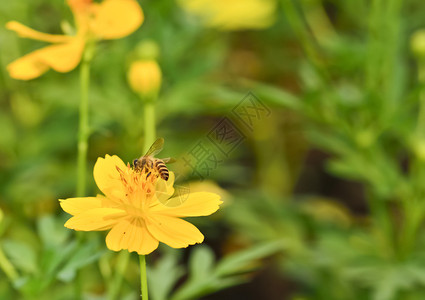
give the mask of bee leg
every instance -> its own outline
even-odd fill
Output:
[[[146,177],[146,180],[151,174],[151,172],[149,172]]]

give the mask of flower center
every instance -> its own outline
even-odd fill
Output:
[[[84,12],[89,8],[92,3],[92,0],[68,0],[68,4],[71,8],[73,11],[80,12]]]
[[[120,175],[120,178],[124,188],[125,194],[125,198],[123,201],[124,208],[129,214],[141,217],[144,211],[149,207],[154,198],[156,191],[156,184],[159,177],[158,171],[153,168],[146,168],[142,170],[135,170],[127,163],[127,168],[123,170],[116,165],[116,168]]]

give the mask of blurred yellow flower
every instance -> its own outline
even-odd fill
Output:
[[[129,164],[125,165],[119,157],[106,155],[106,157],[97,159],[94,169],[94,176],[97,186],[106,196],[74,198],[59,201],[62,209],[74,216],[65,223],[65,227],[80,231],[98,231],[111,229],[106,238],[106,244],[109,249],[115,251],[126,249],[130,252],[134,251],[141,255],[149,254],[158,247],[160,241],[174,248],[182,248],[195,243],[201,243],[205,236],[192,224],[179,218],[182,217],[206,216],[216,212],[222,202],[217,194],[204,192],[191,193],[185,196],[185,201],[179,207],[168,207],[162,204],[174,194],[174,175],[171,171],[169,181],[162,180],[155,171],[148,176],[144,171],[140,173],[133,170]]]
[[[137,60],[132,63],[129,70],[127,75],[129,84],[133,91],[143,96],[156,95],[160,88],[162,79],[162,75],[161,70],[158,64],[155,60]]]
[[[420,58],[421,58],[425,57],[425,31],[424,29],[420,29],[420,30],[415,31],[411,37],[410,43],[412,52]]]
[[[275,19],[276,1],[274,0],[179,0],[180,5],[188,12],[198,16],[202,19],[206,26],[212,27],[224,30],[259,29],[265,28],[272,25]]]
[[[95,3],[90,0],[66,0],[74,16],[77,32],[75,35],[55,35],[38,32],[16,21],[11,21],[6,24],[6,28],[15,31],[20,37],[34,39],[54,44],[30,53],[10,63],[7,68],[12,78],[23,80],[29,80],[38,77],[46,72],[51,68],[59,72],[68,72],[74,69],[81,61],[84,48],[87,42],[103,39],[116,39],[124,37],[135,31],[142,23],[144,18],[142,10],[136,0],[105,0],[100,3]]]

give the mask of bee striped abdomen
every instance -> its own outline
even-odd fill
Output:
[[[155,165],[156,169],[157,169],[160,176],[163,180],[167,181],[169,177],[169,173],[168,169],[163,161],[158,159],[157,161],[156,159]]]

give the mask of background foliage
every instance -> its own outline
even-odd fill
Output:
[[[97,48],[92,70],[89,162],[91,168],[99,155],[116,154],[128,161],[140,156],[142,147],[142,105],[126,84],[126,74],[132,53],[140,41],[148,39],[157,42],[161,52],[159,60],[164,78],[158,106],[158,134],[166,139],[163,157],[184,155],[251,91],[271,110],[270,116],[257,121],[253,131],[243,131],[247,139],[201,183],[192,178],[191,187],[218,190],[224,195],[225,205],[215,216],[194,222],[206,236],[205,244],[178,251],[163,247],[148,258],[151,295],[152,299],[422,299],[425,289],[424,220],[425,141],[424,38],[418,30],[425,26],[423,1],[417,0],[360,1],[310,0],[276,2],[274,24],[265,29],[225,31],[207,27],[173,0],[140,1],[147,20],[137,32],[122,40],[102,42]],[[0,233],[0,299],[138,299],[138,270],[136,257],[106,250],[103,233],[84,233],[84,238],[62,227],[68,216],[60,211],[57,199],[74,196],[78,105],[78,71],[62,74],[51,72],[29,83],[10,79],[5,66],[14,59],[39,47],[42,43],[21,39],[3,28],[7,21],[16,20],[44,32],[59,33],[62,20],[72,21],[69,10],[61,0],[0,1]],[[92,176],[88,174],[91,195],[97,192]]]

